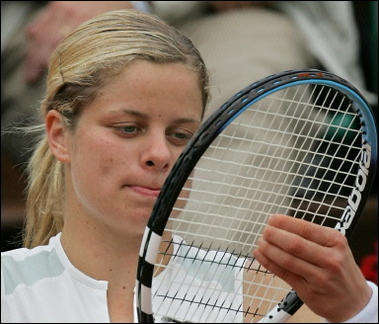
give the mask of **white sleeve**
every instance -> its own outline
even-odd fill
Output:
[[[341,323],[378,323],[378,286],[374,283],[367,281],[368,284],[371,288],[373,292],[370,300],[366,307],[364,308],[357,314],[353,317]],[[325,320],[325,323],[331,323],[329,322]]]

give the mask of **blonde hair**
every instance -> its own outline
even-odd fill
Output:
[[[159,64],[174,63],[182,63],[197,73],[200,87],[202,92],[204,109],[207,102],[209,93],[208,82],[208,74],[201,56],[190,40],[156,16],[129,9],[110,12],[103,14],[85,22],[63,40],[53,53],[50,59],[46,94],[39,111],[44,119],[48,111],[54,109],[60,112],[68,128],[73,130],[83,107],[95,99],[98,92],[111,78],[121,72],[129,62],[136,60],[145,60]],[[55,235],[62,230],[64,222],[63,216],[64,194],[64,173],[63,164],[56,159],[50,150],[45,132],[39,142],[28,165],[27,212],[24,234],[24,246],[29,248],[48,243],[49,238]]]

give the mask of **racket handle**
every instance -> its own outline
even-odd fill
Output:
[[[278,306],[273,308],[265,317],[261,319],[258,323],[282,323],[287,321],[303,304],[301,300],[297,295],[295,291],[290,291],[286,296],[278,305]]]

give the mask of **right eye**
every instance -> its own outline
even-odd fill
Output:
[[[120,127],[120,130],[126,133],[133,133],[137,131],[137,127],[136,126],[132,126],[130,125],[128,126]]]
[[[119,126],[115,127],[115,128],[120,135],[127,137],[131,137],[139,134],[142,133],[142,128],[136,125],[121,125],[123,126]]]

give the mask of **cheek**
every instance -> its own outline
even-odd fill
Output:
[[[125,163],[118,158],[122,156],[118,146],[101,136],[79,137],[77,145],[72,158],[72,169],[77,177],[81,177],[85,176],[93,179],[95,183],[97,178],[102,178],[102,181],[113,173],[115,172],[117,164]]]

